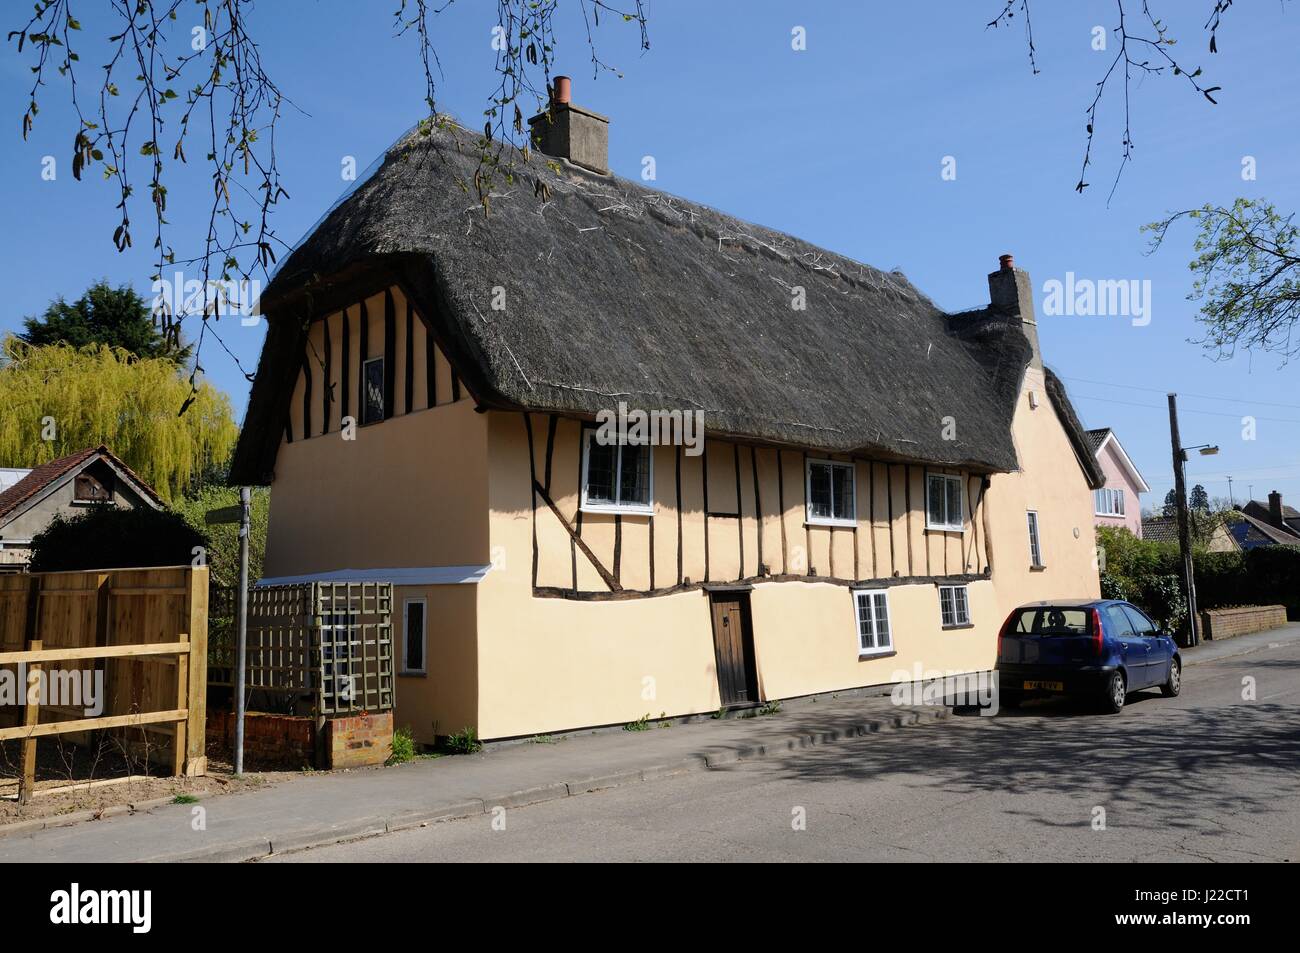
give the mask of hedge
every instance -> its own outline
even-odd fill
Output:
[[[179,513],[145,507],[125,508],[96,505],[69,519],[60,515],[32,539],[30,570],[36,572],[186,565],[194,563],[197,547],[207,548],[208,541],[205,535],[188,524]]]
[[[1268,546],[1241,551],[1214,552],[1194,548],[1193,557],[1198,604],[1201,609],[1246,605],[1285,605],[1289,619],[1300,619],[1300,547]],[[1099,552],[1103,558],[1101,577],[1103,597],[1131,600],[1161,622],[1179,630],[1186,625],[1186,609],[1181,591],[1182,565],[1177,545],[1138,539],[1125,529],[1099,528],[1096,533]]]

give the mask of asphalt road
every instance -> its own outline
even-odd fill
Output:
[[[1155,689],[1131,696],[1123,713],[1109,717],[1063,702],[1035,702],[995,718],[967,715],[764,760],[508,810],[502,814],[454,821],[267,859],[263,862],[641,861],[990,861],[1300,861],[1300,643],[1292,643],[1186,667],[1181,697],[1164,700]],[[1253,679],[1254,701],[1242,698]]]

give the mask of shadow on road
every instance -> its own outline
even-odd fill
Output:
[[[1300,794],[1300,711],[1294,707],[1259,703],[1208,709],[1166,709],[1158,720],[1098,715],[1067,701],[1029,702],[1023,709],[993,718],[978,717],[905,730],[846,746],[820,747],[777,761],[774,766],[788,779],[806,782],[872,781],[888,777],[919,788],[940,787],[959,793],[1064,795],[1095,799],[1092,803],[1141,809],[1125,811],[1139,826],[1163,829],[1185,827],[1203,829],[1205,816],[1274,812],[1284,798]],[[1129,698],[1134,708],[1159,698],[1158,693],[1140,693]],[[1025,818],[1048,827],[1057,824],[1038,815]]]

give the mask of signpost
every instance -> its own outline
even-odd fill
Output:
[[[236,775],[242,775],[244,740],[248,578],[248,557],[250,522],[250,488],[240,487],[240,504],[211,510],[205,514],[205,524],[210,525],[239,523],[240,553],[239,583],[236,604],[236,620],[237,638],[234,689],[236,712],[234,755],[234,769]]]

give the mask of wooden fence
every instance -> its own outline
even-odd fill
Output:
[[[42,672],[101,673],[104,711],[96,717],[71,717],[85,712],[65,706],[46,705],[26,696],[20,725],[0,728],[0,741],[22,741],[19,799],[26,802],[34,790],[37,738],[138,727],[170,737],[172,774],[199,775],[206,773],[205,740],[207,655],[208,569],[181,567],[0,575],[0,667],[16,671],[24,664],[28,680]],[[55,719],[42,721],[42,715],[55,715]]]

